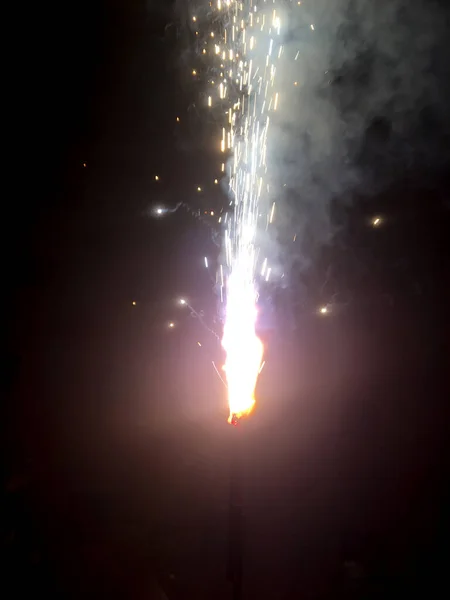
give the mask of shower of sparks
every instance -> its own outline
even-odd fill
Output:
[[[221,266],[220,295],[226,304],[224,331],[222,343],[226,353],[225,369],[231,422],[251,412],[255,402],[254,392],[263,357],[263,345],[256,333],[257,309],[256,271],[261,272],[262,278],[268,281],[271,271],[266,258],[261,270],[256,245],[257,233],[260,227],[264,231],[274,218],[275,203],[265,196],[269,193],[267,155],[267,147],[270,142],[269,126],[273,113],[282,108],[282,99],[276,86],[276,74],[283,57],[283,46],[281,42],[281,20],[278,8],[281,4],[279,0],[214,0],[209,18],[210,28],[206,38],[218,77],[210,81],[211,89],[206,96],[207,107],[222,109],[226,118],[221,129],[217,148],[229,158],[226,170],[228,178],[232,213],[229,219],[225,218],[224,243],[225,265]],[[259,226],[259,216],[263,211],[265,215]],[[225,161],[220,169],[225,173]],[[193,22],[199,20],[198,12]]]

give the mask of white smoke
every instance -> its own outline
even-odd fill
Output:
[[[284,217],[281,229],[288,228],[313,248],[328,241],[333,233],[330,214],[333,201],[345,203],[356,193],[374,193],[408,170],[437,165],[442,159],[442,141],[449,132],[448,103],[448,66],[445,56],[446,39],[449,29],[445,12],[438,3],[418,0],[310,0],[291,4],[286,13],[285,51],[290,57],[277,74],[277,85],[282,91],[280,109],[272,122],[269,152],[271,168],[276,164],[276,176],[285,201],[277,217]]]

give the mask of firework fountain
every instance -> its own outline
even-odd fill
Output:
[[[206,9],[209,31],[200,35],[202,18],[194,13],[192,20],[201,51],[211,62],[206,103],[209,110],[217,111],[222,121],[221,134],[218,144],[223,155],[222,171],[226,172],[231,211],[225,220],[223,262],[220,266],[220,296],[225,304],[225,315],[222,345],[226,353],[225,369],[229,407],[229,421],[237,430],[233,440],[230,488],[230,511],[228,575],[233,587],[233,598],[240,599],[242,592],[242,552],[243,530],[242,491],[242,464],[240,420],[251,412],[255,403],[255,388],[263,359],[264,347],[256,332],[257,312],[257,275],[268,281],[271,273],[267,258],[260,257],[257,245],[260,232],[266,230],[274,216],[275,204],[270,185],[271,174],[267,164],[267,148],[270,143],[269,123],[279,104],[276,76],[283,53],[281,41],[281,17],[276,0],[217,0]],[[197,77],[197,69],[191,72]]]
[[[211,20],[216,29],[211,31],[209,45],[213,50],[218,78],[207,100],[209,108],[219,104],[226,119],[221,131],[220,150],[229,159],[227,165],[231,214],[225,225],[224,240],[224,264],[221,268],[221,296],[225,303],[225,320],[222,344],[226,354],[225,372],[227,381],[230,422],[236,424],[240,418],[250,413],[255,403],[254,391],[263,356],[263,345],[256,334],[257,304],[256,274],[259,270],[259,253],[257,249],[258,230],[264,230],[273,218],[274,206],[268,211],[270,191],[268,167],[266,162],[271,114],[277,110],[279,96],[276,86],[276,71],[284,50],[280,42],[281,20],[277,10],[277,2],[218,0],[212,10]],[[262,263],[262,276],[268,279],[270,271],[266,258]]]

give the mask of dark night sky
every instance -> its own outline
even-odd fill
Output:
[[[11,62],[8,162],[8,192],[3,215],[4,343],[2,347],[2,539],[14,598],[28,590],[53,598],[92,598],[219,599],[230,597],[225,575],[229,456],[234,431],[226,423],[225,394],[211,367],[211,357],[220,362],[220,353],[196,321],[176,306],[176,298],[186,293],[210,320],[216,307],[211,282],[202,266],[203,257],[215,253],[209,228],[182,211],[160,221],[144,215],[149,206],[162,202],[173,205],[182,200],[201,209],[219,206],[223,198],[213,185],[215,164],[203,141],[210,133],[192,127],[192,106],[196,91],[182,86],[171,3],[139,0],[28,5],[11,22],[16,40]],[[448,536],[445,488],[447,469],[449,252],[448,135],[437,127],[442,161],[402,175],[378,193],[335,207],[336,234],[331,245],[318,248],[310,269],[299,273],[293,265],[289,290],[264,289],[263,300],[274,305],[276,327],[267,327],[268,361],[258,386],[258,409],[246,426],[246,499],[245,598],[385,598],[419,589],[428,595],[444,578],[444,559]],[[373,121],[360,162],[375,161],[383,152],[387,122]],[[312,308],[336,299],[335,314],[320,320]],[[366,224],[374,214],[386,215],[382,228],[375,230]],[[199,183],[206,186],[201,198],[191,192]],[[345,84],[345,73],[336,76],[336,89]],[[167,322],[174,319],[177,329],[168,333]]]

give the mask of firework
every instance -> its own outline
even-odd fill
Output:
[[[225,226],[224,242],[225,246],[225,270],[225,293],[220,292],[226,303],[224,331],[222,343],[226,353],[225,369],[231,422],[250,412],[255,404],[254,391],[263,357],[263,345],[256,333],[257,307],[257,288],[256,277],[258,254],[256,247],[261,206],[268,204],[268,198],[262,198],[269,189],[266,158],[271,115],[280,107],[280,99],[276,84],[276,73],[283,51],[280,34],[281,20],[277,10],[277,2],[269,3],[256,0],[217,0],[216,8],[218,31],[211,31],[210,35],[216,57],[217,73],[212,91],[208,95],[208,107],[220,106],[226,118],[219,141],[220,150],[230,156],[227,167],[232,213]],[[274,220],[276,202],[272,202],[263,222],[263,230]],[[265,258],[263,267],[264,277],[268,281],[271,270]]]

